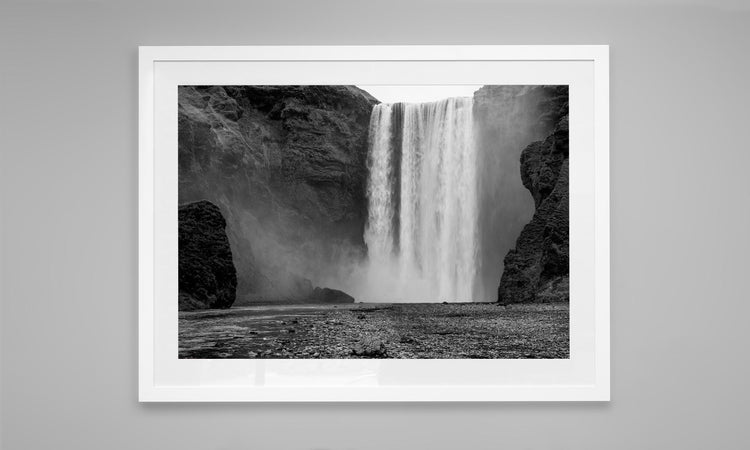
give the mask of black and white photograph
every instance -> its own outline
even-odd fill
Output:
[[[178,87],[178,214],[179,246],[178,350],[180,359],[569,359],[570,355],[569,186],[569,86],[565,85],[183,85]]]

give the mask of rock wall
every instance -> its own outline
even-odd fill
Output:
[[[235,301],[237,282],[237,276],[228,239],[225,232],[226,222],[217,206],[207,201],[200,201],[179,206],[178,214],[178,227],[179,239],[178,243],[179,285],[179,310],[188,310],[212,308],[229,308]]]
[[[567,101],[560,110],[561,116],[557,121],[554,131],[542,141],[535,142],[524,149],[521,155],[521,175],[523,184],[532,195],[536,209],[532,219],[523,229],[513,250],[509,251],[504,260],[504,270],[498,290],[498,302],[506,303],[569,301],[569,150],[568,107]]]
[[[179,199],[181,203],[205,199],[219,205],[227,220],[227,231],[238,273],[238,303],[254,300],[292,300],[311,295],[314,284],[333,288],[343,261],[361,258],[364,253],[363,232],[366,213],[365,195],[367,140],[370,113],[377,100],[358,88],[347,86],[180,86],[179,94]]]
[[[514,248],[521,232],[532,218],[535,210],[534,202],[523,182],[521,170],[521,153],[530,143],[545,139],[567,112],[568,86],[489,86],[481,87],[474,95],[474,115],[476,126],[475,131],[481,164],[478,183],[480,187],[480,273],[481,285],[477,286],[477,299],[490,302],[497,298],[498,281],[504,272],[502,262],[507,253]]]

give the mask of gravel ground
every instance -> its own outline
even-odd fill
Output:
[[[374,304],[253,306],[193,312],[181,312],[179,318],[179,358],[220,358],[396,358],[401,359],[480,358],[569,358],[569,304],[514,305],[507,307],[489,303]]]

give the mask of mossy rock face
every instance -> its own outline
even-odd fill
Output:
[[[309,280],[334,278],[345,254],[348,261],[364,257],[366,252],[363,235],[367,215],[366,194],[368,137],[370,114],[377,100],[364,91],[353,86],[280,86],[180,86],[178,90],[178,194],[180,204],[207,200],[218,206],[224,215],[238,278],[236,305],[247,304],[262,298],[271,301],[301,301],[311,294],[313,286]]]
[[[237,282],[237,276],[228,239],[225,232],[226,222],[219,208],[209,201],[199,201],[180,206],[178,214],[179,222],[179,310],[189,310],[215,308],[228,308],[235,302]]]
[[[521,153],[521,174],[523,183],[534,199],[536,208],[533,218],[523,229],[516,243],[515,249],[511,250],[504,259],[504,270],[498,290],[498,301],[505,304],[535,302],[539,303],[569,301],[569,139],[568,116],[566,114],[559,118],[556,127],[546,139],[531,144]],[[567,102],[562,111],[567,113]]]
[[[537,301],[538,274],[533,273],[538,264],[537,249],[527,246],[533,242],[539,243],[544,230],[536,226],[524,235],[524,243],[519,242],[519,237],[529,223],[544,199],[554,190],[562,162],[568,157],[563,148],[563,138],[567,139],[567,128],[562,129],[562,123],[568,112],[568,85],[537,85],[533,86],[511,85],[489,85],[477,90],[474,95],[475,141],[483,162],[477,170],[481,185],[480,194],[479,235],[481,263],[478,268],[481,279],[481,297],[488,302],[498,288],[499,277],[507,278],[502,288],[503,302],[522,302]],[[551,135],[556,135],[557,148],[553,151],[545,143]],[[505,260],[510,266],[500,264]]]

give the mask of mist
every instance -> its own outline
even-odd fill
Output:
[[[544,138],[548,130],[538,126],[539,120],[538,105],[530,86],[487,86],[478,94],[475,106],[475,137],[481,163],[478,174],[479,192],[479,272],[479,282],[476,287],[477,299],[484,301],[496,301],[497,289],[503,270],[503,258],[512,249],[522,229],[530,220],[534,212],[533,198],[522,182],[520,170],[520,153],[532,142]]]
[[[543,138],[546,130],[538,126],[537,104],[529,86],[487,86],[473,97],[455,97],[436,102],[380,104],[374,107],[369,125],[365,223],[360,236],[353,235],[346,239],[327,234],[322,236],[294,224],[275,222],[271,233],[256,233],[254,253],[262,256],[276,275],[275,285],[283,292],[296,290],[299,278],[308,279],[313,285],[340,289],[364,302],[483,302],[496,300],[498,286],[503,270],[503,259],[535,212],[533,199],[521,180],[520,157],[522,150],[533,141]],[[303,245],[290,248],[278,244],[285,239],[277,230],[284,230],[287,235],[304,234]]]

